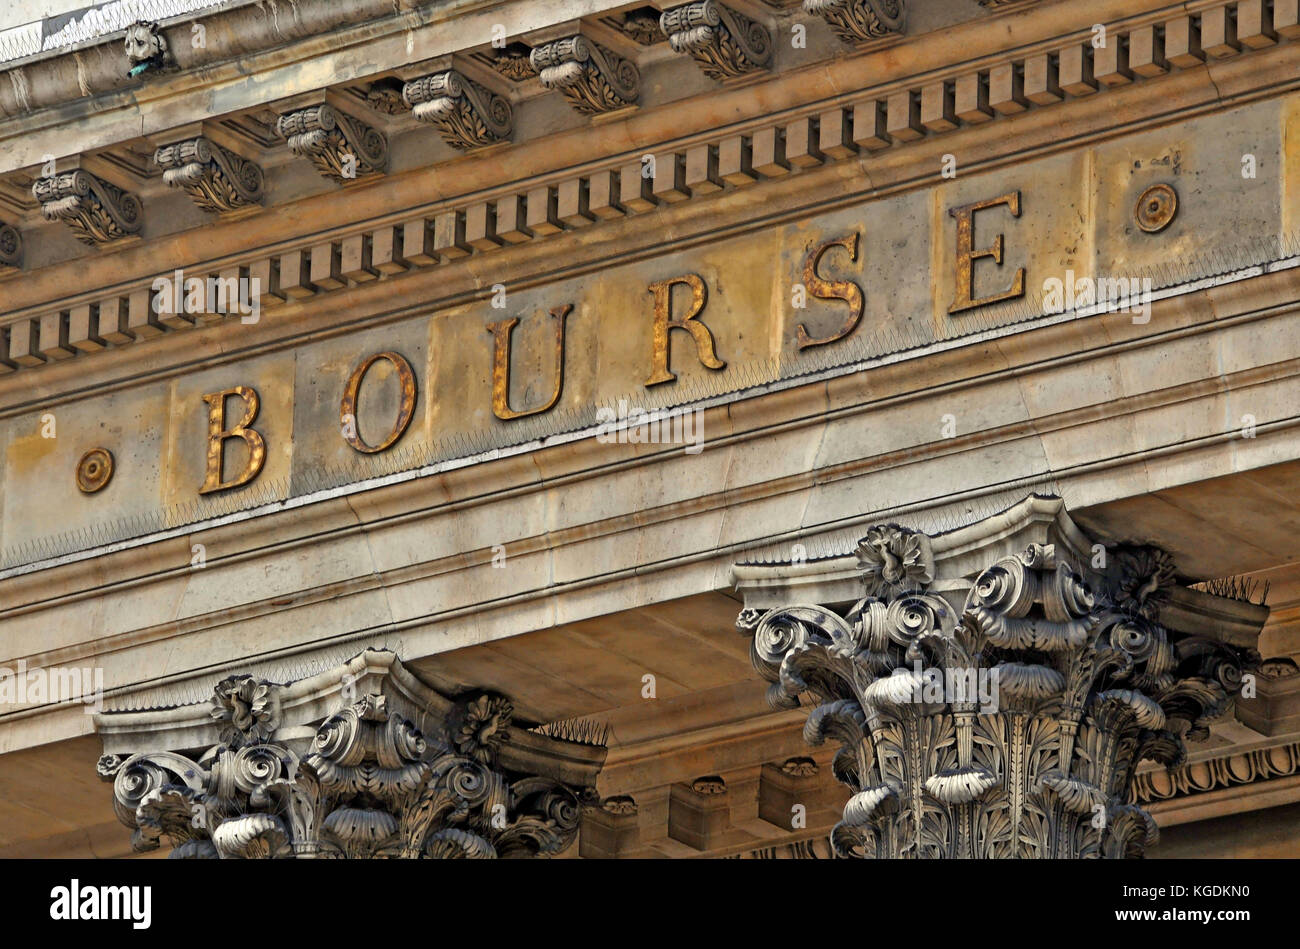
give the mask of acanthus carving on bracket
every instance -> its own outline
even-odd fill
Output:
[[[153,159],[163,170],[163,180],[168,186],[182,188],[202,210],[216,213],[232,211],[255,205],[261,201],[263,190],[263,172],[257,164],[227,150],[203,136],[159,147]]]
[[[376,690],[346,702],[317,726],[309,742],[286,719],[286,709],[311,696],[296,684],[282,685],[245,675],[228,677],[215,688],[209,715],[220,731],[220,741],[196,757],[170,751],[103,755],[97,769],[102,779],[112,781],[115,813],[132,830],[135,850],[155,850],[166,837],[176,858],[463,858],[548,856],[564,851],[576,837],[583,806],[596,803],[594,784],[605,750],[547,737],[512,726],[512,705],[501,696],[489,693],[447,700],[423,686],[407,687],[410,677],[388,653],[394,669]],[[370,652],[353,661],[327,688],[315,690],[347,695],[377,654]],[[433,732],[424,734],[394,706],[414,693],[431,697],[419,716]],[[101,727],[126,714],[137,724],[141,713],[100,713]]]
[[[291,151],[310,160],[323,176],[342,182],[370,174],[382,173],[387,166],[388,146],[385,136],[378,130],[327,104],[319,104],[279,116],[276,125],[278,134],[285,139]]]
[[[37,179],[32,187],[33,196],[41,204],[43,216],[48,220],[61,220],[75,231],[79,240],[93,247],[131,236],[141,229],[143,221],[143,209],[138,197],[115,186],[82,169],[78,169]]]
[[[402,94],[414,117],[437,127],[443,139],[454,148],[465,150],[483,147],[507,140],[511,134],[513,118],[511,106],[505,98],[476,83],[452,69],[411,80],[404,85]]]
[[[803,0],[803,8],[807,14],[821,17],[844,43],[854,44],[902,33],[905,27],[905,0]]]
[[[634,63],[618,56],[606,48],[578,34],[533,48],[530,55],[531,64],[545,88],[559,90],[579,113],[590,116],[634,105],[639,95],[639,73]]]
[[[752,635],[751,655],[775,708],[795,708],[805,692],[818,702],[803,731],[810,745],[834,738],[843,746],[831,768],[853,793],[830,839],[839,855],[862,857],[1139,857],[1156,836],[1156,824],[1132,799],[1137,764],[1147,758],[1174,768],[1185,759],[1184,738],[1199,733],[1232,705],[1244,672],[1259,661],[1252,649],[1168,630],[1160,624],[1159,605],[1174,577],[1168,554],[1145,546],[1110,550],[1110,568],[1097,574],[1079,554],[1081,533],[1070,523],[1070,546],[1051,534],[976,571],[946,577],[935,553],[939,540],[892,524],[869,529],[857,552],[862,597],[851,606],[795,605],[744,609],[737,626]],[[970,564],[968,546],[955,556]]]
[[[718,81],[742,76],[769,66],[773,52],[772,39],[765,26],[713,0],[697,0],[662,12],[659,23],[674,52],[690,54],[702,67],[706,75]]]
[[[22,254],[22,241],[20,232],[11,225],[0,223],[0,273],[7,268],[16,269],[20,267]]]

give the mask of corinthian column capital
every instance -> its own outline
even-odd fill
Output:
[[[594,781],[606,755],[604,746],[565,740],[512,724],[513,708],[505,697],[487,692],[450,699],[423,685],[391,653],[370,650],[332,671],[284,685],[241,674],[220,681],[209,703],[151,712],[105,712],[96,717],[107,751],[98,764],[100,777],[113,783],[113,806],[120,820],[133,830],[133,847],[143,851],[169,843],[172,857],[413,858],[546,856],[564,851],[575,840],[583,806],[595,802]],[[189,749],[199,733],[217,740],[198,756],[154,747],[129,754],[131,745],[162,742]]]
[[[754,666],[769,683],[770,704],[792,709],[806,693],[817,703],[803,731],[811,745],[832,737],[843,746],[834,760],[834,774],[853,791],[831,841],[839,855],[863,857],[1134,857],[1156,839],[1156,825],[1145,811],[1130,803],[1138,762],[1148,758],[1172,767],[1184,761],[1184,741],[1231,707],[1245,671],[1259,660],[1252,646],[1268,610],[1176,585],[1169,555],[1152,547],[1094,545],[1069,519],[1060,500],[1032,496],[1008,511],[959,530],[932,536],[893,523],[869,528],[853,555],[810,564],[737,566],[734,571],[747,600],[737,625],[751,637]],[[791,602],[792,589],[808,591]]]

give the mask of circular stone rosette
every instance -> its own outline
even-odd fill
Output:
[[[1173,220],[1177,212],[1178,200],[1176,191],[1168,184],[1156,184],[1146,189],[1138,199],[1135,210],[1135,220],[1140,229],[1148,233],[1156,233],[1166,228]]]
[[[77,464],[76,473],[76,482],[79,489],[84,493],[90,494],[98,491],[107,485],[112,476],[114,468],[114,460],[111,452],[103,448],[94,448],[83,455]]]

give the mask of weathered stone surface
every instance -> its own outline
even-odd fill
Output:
[[[735,58],[712,80],[685,47],[724,49],[718,32],[664,34],[658,10],[509,3],[481,9],[304,2],[274,29],[257,4],[212,12],[205,50],[193,46],[186,21],[160,29],[178,67],[127,78],[121,38],[30,58],[0,83],[0,217],[23,232],[23,270],[0,272],[0,579],[6,664],[102,670],[108,706],[188,705],[229,672],[295,680],[300,661],[330,666],[369,645],[391,645],[448,695],[472,682],[510,695],[521,720],[599,719],[618,734],[599,794],[638,802],[594,844],[601,854],[675,856],[803,853],[843,816],[829,750],[797,800],[777,795],[773,767],[804,752],[794,710],[767,711],[732,623],[731,564],[805,557],[766,605],[812,600],[840,609],[861,598],[856,567],[820,575],[875,523],[904,522],[935,536],[978,520],[1035,488],[1064,493],[1080,526],[1101,541],[1158,544],[1175,558],[1181,583],[1245,574],[1273,579],[1266,656],[1298,649],[1294,408],[1297,403],[1294,251],[1296,114],[1276,78],[1296,73],[1293,4],[1212,4],[1176,17],[1153,0],[1110,2],[1112,52],[1097,58],[1077,4],[908,4],[907,30],[849,45],[791,1],[736,8],[769,33],[771,58],[761,69]],[[31,699],[0,710],[0,854],[85,852],[106,842],[104,799],[80,793],[98,750],[82,702]],[[1227,721],[1190,746],[1185,787],[1149,809],[1158,824],[1285,804],[1294,775],[1276,762],[1294,738],[1283,701],[1245,725]],[[49,160],[127,186],[149,209],[138,239],[88,249],[43,216],[29,188]],[[461,151],[408,111],[377,110],[369,95],[443,72],[451,65],[511,104],[513,134]],[[150,161],[158,148],[203,134],[262,166],[265,205],[205,214]],[[386,137],[389,174],[359,176],[324,179],[276,133],[276,117],[329,103]],[[349,444],[340,402],[348,377],[364,359],[390,351],[411,363],[410,423],[390,449],[369,455]],[[527,52],[582,34],[638,69],[637,97],[585,116],[544,85]],[[249,485],[198,494],[208,472],[209,395],[239,386],[257,391],[265,464]],[[153,311],[154,281],[176,273],[260,281],[262,314]],[[1074,278],[1153,279],[1139,312],[1041,311],[1046,282]],[[1161,607],[1161,625],[1184,636],[1213,627],[1235,648],[1261,605],[1208,606],[1184,587]],[[352,420],[366,444],[379,444],[409,402],[389,361],[366,374]],[[529,413],[556,391],[555,310],[568,305],[562,382],[554,408],[504,422],[494,408],[494,326],[514,321],[505,404]],[[700,435],[601,439],[597,409],[668,409]],[[971,215],[971,298],[1005,292],[1023,268],[1024,296],[956,311],[958,210],[1014,194]],[[720,368],[708,368],[689,328],[668,329],[664,383],[656,362],[655,305],[682,321],[697,299]],[[1133,223],[1138,194],[1168,182],[1180,203],[1169,227],[1147,234]],[[702,775],[722,779],[728,805],[692,829],[681,791]],[[95,447],[113,453],[113,480],[94,495],[77,489],[76,463]],[[1237,35],[1198,48],[1195,25],[1235,8]],[[249,446],[236,436],[219,449],[226,478],[244,469]],[[557,80],[595,81],[587,60],[556,56]],[[629,12],[651,22],[659,41],[644,45],[619,26]],[[959,572],[967,580],[996,560],[971,551]],[[36,775],[70,788],[50,801]],[[780,818],[806,803],[805,828]],[[505,48],[483,45],[503,21]],[[212,747],[215,733],[170,748]]]

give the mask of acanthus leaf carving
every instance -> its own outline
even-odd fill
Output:
[[[545,88],[559,90],[579,113],[587,115],[599,114],[634,105],[638,97],[640,76],[634,63],[618,56],[604,47],[580,35],[574,35],[533,48],[530,55],[531,64]]]
[[[641,7],[626,13],[618,25],[621,32],[643,46],[652,46],[666,39],[659,26],[659,11],[651,7]]]
[[[1155,823],[1132,801],[1137,765],[1146,757],[1174,767],[1183,760],[1183,744],[1230,707],[1245,671],[1259,661],[1255,651],[1168,630],[1158,622],[1160,593],[1175,575],[1169,555],[1154,548],[1130,548],[1110,575],[1085,574],[1071,552],[1053,543],[1031,543],[1018,555],[1002,556],[978,572],[944,578],[930,537],[893,525],[870,528],[856,552],[864,597],[850,607],[802,604],[743,610],[737,625],[752,637],[751,654],[775,706],[793,708],[806,693],[818,702],[803,731],[812,746],[833,738],[841,745],[831,769],[852,795],[830,840],[838,855],[860,857],[1133,857],[1155,841]],[[1148,778],[1141,786],[1150,797],[1158,783]]]
[[[803,10],[809,14],[821,17],[842,41],[850,45],[903,33],[905,26],[905,0],[803,0]]]
[[[661,14],[660,25],[674,51],[691,55],[701,66],[706,75],[718,81],[742,76],[769,67],[774,47],[769,32],[762,24],[714,0],[697,0],[666,10]]]
[[[276,124],[277,131],[296,155],[309,159],[323,176],[341,182],[386,171],[388,156],[388,142],[381,132],[344,112],[323,103],[295,111],[279,117]]]
[[[41,204],[43,216],[50,221],[61,220],[76,232],[78,239],[92,247],[128,237],[138,232],[143,225],[143,209],[138,197],[115,186],[82,169],[77,169],[37,179],[32,187],[33,196]]]
[[[386,115],[396,115],[410,111],[410,106],[402,95],[404,84],[401,80],[391,77],[386,77],[370,84],[366,91],[366,101],[369,106],[376,111]]]
[[[530,50],[527,45],[517,41],[509,44],[503,48],[493,50],[491,62],[493,67],[498,73],[514,82],[524,82],[532,78],[535,74],[530,61]]]
[[[163,180],[168,186],[182,188],[202,210],[216,213],[233,211],[260,203],[263,190],[263,174],[258,165],[225,149],[203,136],[163,146],[156,150],[154,160],[163,170]]]
[[[513,115],[509,101],[452,69],[411,80],[404,85],[402,95],[416,119],[436,126],[447,143],[453,147],[462,150],[485,147],[508,139],[512,131]]]

